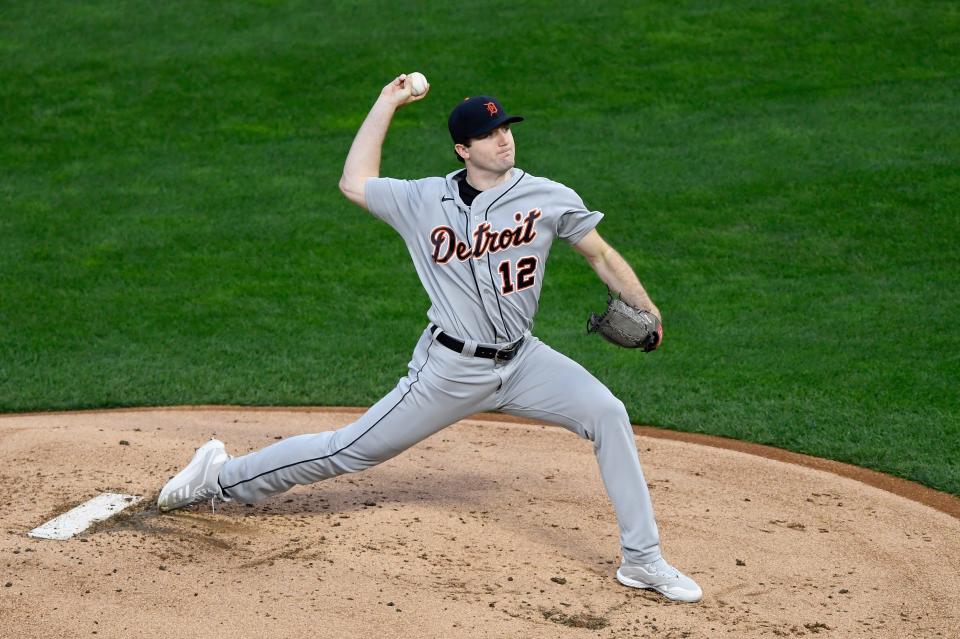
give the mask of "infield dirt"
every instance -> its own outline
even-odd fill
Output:
[[[705,594],[701,604],[672,604],[657,594],[621,587],[614,578],[619,547],[616,523],[599,476],[590,443],[558,428],[477,417],[457,424],[372,470],[297,489],[259,505],[204,505],[167,515],[157,513],[154,500],[162,484],[188,461],[197,445],[215,435],[237,456],[282,437],[340,427],[356,417],[352,411],[164,410],[160,409],[0,417],[0,480],[4,488],[0,521],[0,637],[124,637],[472,637],[952,637],[960,625],[960,519],[898,495],[834,474],[736,451],[646,436],[636,438],[656,509],[666,558],[700,582]],[[54,516],[106,490],[147,496],[141,505],[69,541],[30,540],[25,533]]]

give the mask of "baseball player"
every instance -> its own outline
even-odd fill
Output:
[[[628,305],[657,317],[652,347],[662,340],[658,311],[626,261],[603,240],[595,228],[604,215],[587,209],[579,196],[568,187],[517,168],[512,125],[524,118],[507,114],[499,100],[486,96],[469,97],[454,108],[447,121],[457,159],[466,166],[441,177],[401,180],[379,177],[381,149],[395,110],[426,97],[429,85],[416,96],[405,73],[386,85],[359,129],[346,160],[339,188],[347,198],[393,227],[406,243],[420,279],[431,300],[427,323],[413,352],[406,378],[355,422],[335,431],[294,436],[242,457],[231,458],[217,439],[202,445],[188,466],[165,485],[157,501],[161,512],[212,499],[255,503],[299,485],[369,468],[391,458],[451,424],[475,413],[494,410],[555,423],[593,442],[603,482],[614,507],[620,531],[622,559],[616,578],[627,586],[652,589],[675,601],[696,602],[703,596],[699,585],[663,560],[652,506],[625,406],[588,371],[531,334],[549,251],[555,239],[562,239],[583,255],[602,281]]]

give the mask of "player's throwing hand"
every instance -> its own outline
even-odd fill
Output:
[[[430,86],[423,74],[416,72],[409,74],[401,74],[390,83],[384,87],[381,93],[381,97],[386,98],[392,102],[396,108],[425,98],[429,91]]]

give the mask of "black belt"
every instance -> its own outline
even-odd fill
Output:
[[[522,337],[506,348],[499,349],[477,345],[473,356],[478,357],[492,359],[499,361],[509,361],[514,358],[519,350],[525,338]],[[459,353],[463,353],[464,342],[443,332],[436,325],[431,325],[430,330],[431,334],[435,334],[436,340],[448,348]]]

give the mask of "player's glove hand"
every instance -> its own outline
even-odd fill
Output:
[[[618,297],[609,295],[607,308],[602,315],[591,313],[587,325],[587,332],[597,332],[608,341],[619,346],[627,348],[642,348],[645,353],[655,350],[660,344],[662,337],[662,330],[660,320],[651,312],[637,309],[627,304]]]

